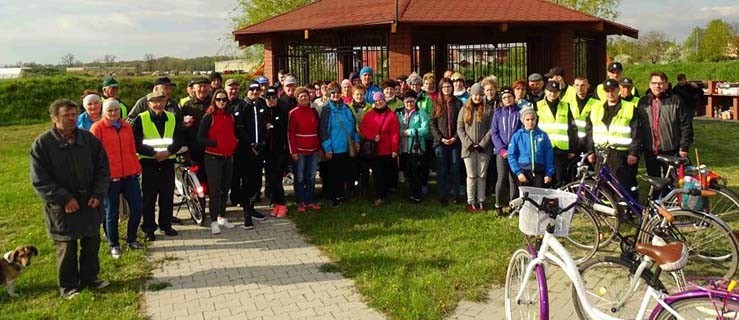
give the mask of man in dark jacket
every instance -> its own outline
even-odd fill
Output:
[[[678,74],[677,78],[678,84],[671,90],[680,97],[682,98],[685,105],[687,114],[690,122],[692,123],[696,108],[698,103],[703,95],[703,90],[701,89],[695,84],[688,81],[685,74]]]
[[[79,108],[74,102],[64,99],[53,101],[49,109],[53,123],[53,127],[40,135],[33,143],[31,150],[30,174],[32,183],[37,193],[45,203],[45,220],[49,236],[55,242],[58,282],[62,298],[70,299],[76,296],[82,286],[93,288],[105,288],[110,282],[99,280],[98,275],[100,270],[98,255],[100,244],[100,227],[104,213],[101,204],[108,190],[110,175],[108,160],[101,142],[87,131],[77,129],[76,124]],[[78,261],[78,248],[80,252]]]
[[[646,95],[639,100],[638,108],[640,123],[640,134],[648,176],[661,176],[661,170],[667,169],[655,158],[658,154],[687,157],[690,145],[693,140],[693,129],[688,117],[688,113],[682,99],[668,90],[668,78],[664,72],[653,72],[650,77],[650,88]]]

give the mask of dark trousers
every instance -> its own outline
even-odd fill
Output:
[[[100,235],[96,235],[68,241],[55,241],[57,270],[58,276],[58,284],[61,290],[68,291],[69,289],[78,288],[82,285],[95,283],[98,279],[100,268],[98,253],[100,246]],[[79,260],[78,257],[78,248],[79,250]]]
[[[495,204],[499,207],[507,205],[508,202],[518,197],[518,180],[517,178],[510,169],[507,158],[503,158],[500,154],[496,156],[497,179],[495,185]],[[542,181],[543,183],[543,176]]]
[[[378,199],[384,199],[387,197],[390,186],[390,182],[392,178],[392,172],[395,165],[395,159],[390,155],[382,155],[384,156],[379,156],[372,160],[372,174],[375,188],[375,192]]]
[[[331,199],[335,201],[341,201],[344,197],[344,191],[347,186],[353,182],[352,170],[355,159],[350,157],[348,153],[335,153],[329,161],[328,159],[327,167],[329,167],[329,180],[331,196]]]
[[[286,205],[286,199],[282,179],[287,167],[288,155],[283,152],[270,152],[265,154],[265,166],[264,170],[266,177],[266,188],[268,191],[271,199],[274,204],[281,205]],[[293,176],[295,180],[296,173],[294,171]]]
[[[222,218],[225,214],[226,206],[226,202],[228,195],[228,190],[231,184],[232,173],[233,169],[233,161],[232,157],[225,157],[206,154],[204,162],[207,171],[209,204],[211,219],[214,223],[220,215]]]
[[[653,151],[643,151],[646,166],[647,174],[650,176],[659,177],[665,174],[669,166],[657,160],[657,154],[656,156]],[[679,151],[660,151],[658,155],[664,155],[677,156]]]
[[[496,155],[492,154],[490,158],[489,164],[487,169],[486,184],[486,194],[491,194],[495,193],[498,176],[497,164]]]
[[[634,200],[639,200],[638,184],[636,176],[637,176],[638,169],[637,165],[630,165],[627,163],[628,151],[611,150],[608,155],[607,166],[616,177],[621,184],[627,189]]]
[[[254,205],[261,188],[263,165],[264,163],[260,156],[256,155],[250,150],[245,152],[239,163],[235,163],[234,166],[241,166],[241,178],[244,185],[241,194],[241,204],[245,211],[245,213],[254,211]]]
[[[112,181],[109,186],[108,193],[105,199],[104,206],[106,215],[105,220],[105,227],[106,234],[110,247],[115,247],[119,246],[119,215],[120,195],[122,194],[128,205],[130,213],[127,224],[126,243],[136,242],[137,230],[141,222],[143,201],[138,178],[138,174],[120,179],[119,181]]]
[[[529,170],[523,170],[523,172],[522,172],[525,176],[527,180],[527,182],[525,183],[521,183],[521,186],[525,186],[536,187],[542,188],[547,187],[544,182],[545,175],[545,171],[537,172],[533,172]]]
[[[167,160],[156,163],[147,159],[144,161],[140,161],[142,168],[143,216],[142,230],[146,233],[153,233],[158,228],[161,230],[170,230],[173,210],[173,194],[175,185],[174,180],[174,164],[172,160]],[[158,226],[155,222],[155,206],[158,200],[159,209]]]
[[[566,151],[560,151],[554,153],[554,165],[555,169],[554,186],[557,188],[570,182],[569,178],[567,173],[570,160]]]
[[[246,176],[244,172],[244,165],[242,164],[245,160],[245,154],[246,152],[242,146],[239,146],[234,154],[233,161],[234,165],[233,166],[230,190],[230,199],[232,205],[238,205],[243,203],[243,197],[244,191],[246,187]]]
[[[425,142],[425,147],[423,163],[425,164],[423,172],[421,172],[420,180],[421,186],[426,186],[428,185],[430,170],[435,170],[435,155],[433,147],[433,140],[427,139]]]
[[[451,193],[452,197],[458,197],[460,189],[458,183],[460,176],[461,150],[461,143],[455,143],[451,145],[446,145],[442,143],[435,148],[437,180],[438,182],[437,187],[441,199],[445,199],[448,193]],[[452,192],[448,192],[450,188]]]
[[[425,161],[425,154],[415,155],[405,153],[401,155],[401,165],[404,167],[406,180],[409,186],[409,192],[411,197],[420,198],[424,172],[428,172]]]
[[[328,161],[324,160],[318,162],[318,167],[319,175],[321,182],[321,197],[328,198],[330,194],[329,181],[329,172]]]

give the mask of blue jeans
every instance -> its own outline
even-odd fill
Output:
[[[129,206],[130,215],[128,220],[126,242],[131,243],[136,241],[137,229],[141,221],[142,213],[142,196],[138,178],[138,175],[133,175],[110,183],[107,196],[104,201],[105,211],[106,215],[105,220],[105,229],[110,247],[119,246],[119,233],[118,229],[120,195],[122,193]]]
[[[308,155],[298,155],[298,160],[293,162],[294,186],[295,191],[296,203],[310,204],[314,203],[315,181],[315,175],[317,168],[317,162],[318,158],[316,153]]]
[[[451,189],[452,196],[457,196],[459,192],[460,171],[461,153],[461,146],[458,142],[451,145],[440,144],[434,149],[437,163],[437,176],[439,193],[441,198],[446,198],[449,189]],[[447,177],[451,170],[451,180],[447,180]]]

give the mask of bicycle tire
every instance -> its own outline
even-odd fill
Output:
[[[716,197],[706,198],[706,202],[704,210],[707,213],[712,214],[720,218],[730,227],[734,230],[739,230],[739,196],[729,188],[721,185],[715,185],[704,189],[715,192],[716,192]],[[664,201],[665,205],[669,207],[678,207],[682,208],[682,205],[678,203],[678,195],[674,195],[673,197]],[[683,208],[687,210],[691,208]]]
[[[668,210],[676,219],[663,230],[658,230],[661,219],[652,219],[641,234],[639,242],[651,243],[651,235],[659,231],[661,239],[668,243],[679,241],[685,243],[688,247],[689,253],[687,265],[681,271],[687,280],[693,283],[701,285],[707,284],[707,280],[718,278],[731,279],[736,272],[739,261],[739,245],[733,231],[717,217],[698,211],[675,208]],[[670,274],[666,272],[662,274]]]
[[[739,302],[726,296],[711,297],[707,296],[691,297],[675,300],[668,305],[686,320],[705,319],[737,319],[739,312]],[[663,309],[652,319],[659,320],[672,320],[677,319],[668,310]]]
[[[183,172],[183,179],[185,182],[186,199],[188,210],[194,223],[200,226],[204,226],[204,221],[203,217],[205,212],[205,198],[199,198],[195,189],[195,183],[191,176],[187,172]]]
[[[511,257],[507,270],[506,277],[504,301],[505,307],[505,315],[507,320],[522,319],[528,320],[543,319],[542,317],[548,314],[548,303],[543,303],[548,300],[547,292],[543,292],[540,288],[539,283],[539,277],[544,274],[543,265],[536,265],[534,271],[529,279],[523,279],[524,274],[527,266],[532,260],[532,256],[526,249],[517,249]],[[522,296],[522,301],[511,301],[517,297],[518,292],[521,287],[525,290]]]
[[[561,243],[570,253],[576,263],[579,264],[592,258],[599,247],[600,229],[595,216],[589,208],[582,204],[577,204],[574,209],[571,220],[568,234]]]
[[[598,189],[596,194],[603,197],[600,200],[604,206],[608,207],[614,210],[615,214],[611,214],[598,210],[592,210],[596,217],[599,227],[603,225],[603,228],[599,228],[599,250],[607,246],[617,238],[617,234],[620,229],[621,220],[618,213],[618,206],[614,196],[608,190],[602,189]],[[576,181],[565,185],[560,188],[561,190],[573,193],[577,193],[580,182]],[[582,181],[591,192],[595,187],[595,182],[591,180]],[[584,199],[588,205],[592,205],[592,199],[585,195],[581,195],[580,200]]]
[[[632,292],[628,291],[631,279],[634,275],[632,270],[637,270],[634,262],[619,257],[603,256],[590,260],[579,266],[579,271],[582,277],[584,286],[593,306],[602,312],[616,318],[625,319],[634,319],[638,312],[648,284],[653,284],[658,290],[663,288],[662,284],[648,268],[639,276],[642,280]],[[578,298],[577,290],[572,285],[572,298],[576,312],[580,319],[589,319]],[[626,285],[625,289],[619,290],[615,288],[619,285]],[[623,299],[627,301],[623,306],[616,306]],[[598,297],[596,300],[591,297]]]

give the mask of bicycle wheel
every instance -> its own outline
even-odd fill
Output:
[[[644,234],[657,234],[667,243],[679,241],[687,245],[689,252],[688,263],[682,270],[686,280],[700,285],[705,284],[712,278],[725,278],[730,279],[735,274],[739,260],[739,246],[732,230],[717,217],[701,212],[674,208],[669,211],[676,219],[664,228],[659,226],[661,219],[653,219],[648,225]],[[640,242],[649,242],[649,240],[642,238]],[[662,274],[670,274],[666,272]]]
[[[595,182],[590,180],[584,180],[584,187],[591,192],[589,193],[583,189],[580,199],[586,199],[585,204],[592,206],[594,203],[590,193],[598,199],[600,205],[613,209],[613,212],[603,212],[606,210],[598,210],[594,208],[592,211],[599,226],[599,248],[603,248],[609,245],[616,238],[616,234],[619,232],[621,222],[618,213],[618,206],[614,196],[609,191],[602,188],[596,188]],[[562,186],[561,190],[577,194],[580,184],[579,180]]]
[[[580,265],[579,270],[583,280],[585,292],[593,307],[610,316],[623,319],[634,319],[638,312],[648,284],[652,283],[655,288],[662,289],[662,283],[654,279],[654,274],[648,269],[644,270],[632,289],[631,281],[635,275],[632,273],[636,270],[636,266],[633,262],[617,257],[604,256],[592,259]],[[589,319],[578,298],[577,291],[573,285],[572,292],[572,298],[577,313],[580,319]],[[653,303],[647,308],[652,309],[655,304]]]
[[[561,243],[568,251],[571,255],[576,263],[579,264],[591,258],[595,253],[599,247],[599,227],[595,217],[591,210],[584,205],[578,204],[574,208],[568,234]]]
[[[739,319],[739,302],[725,296],[715,296],[711,298],[707,296],[702,297],[686,298],[677,300],[669,304],[681,317],[687,320],[722,319]],[[673,320],[678,318],[665,309],[662,309],[655,317],[656,320]]]
[[[712,214],[720,218],[730,227],[734,230],[739,230],[739,196],[727,187],[717,184],[705,189],[716,192],[716,197],[705,198],[705,204],[703,210],[707,213]],[[674,196],[664,201],[665,205],[669,207],[682,207],[682,204],[678,202],[678,195],[674,195]]]
[[[183,179],[185,182],[186,199],[188,210],[190,213],[192,220],[198,225],[202,226],[204,222],[203,223],[203,218],[205,211],[205,198],[199,198],[197,193],[195,189],[195,183],[192,177],[185,171]]]
[[[542,265],[537,265],[530,276],[525,279],[525,272],[528,265],[532,260],[531,254],[524,249],[518,249],[512,256],[509,263],[506,276],[505,293],[505,307],[506,319],[510,320],[515,319],[521,319],[530,320],[539,319],[544,315],[548,314],[547,303],[547,292],[539,290],[539,278],[545,276]],[[514,302],[520,290],[523,292],[520,300]],[[543,300],[546,304],[541,304]]]

